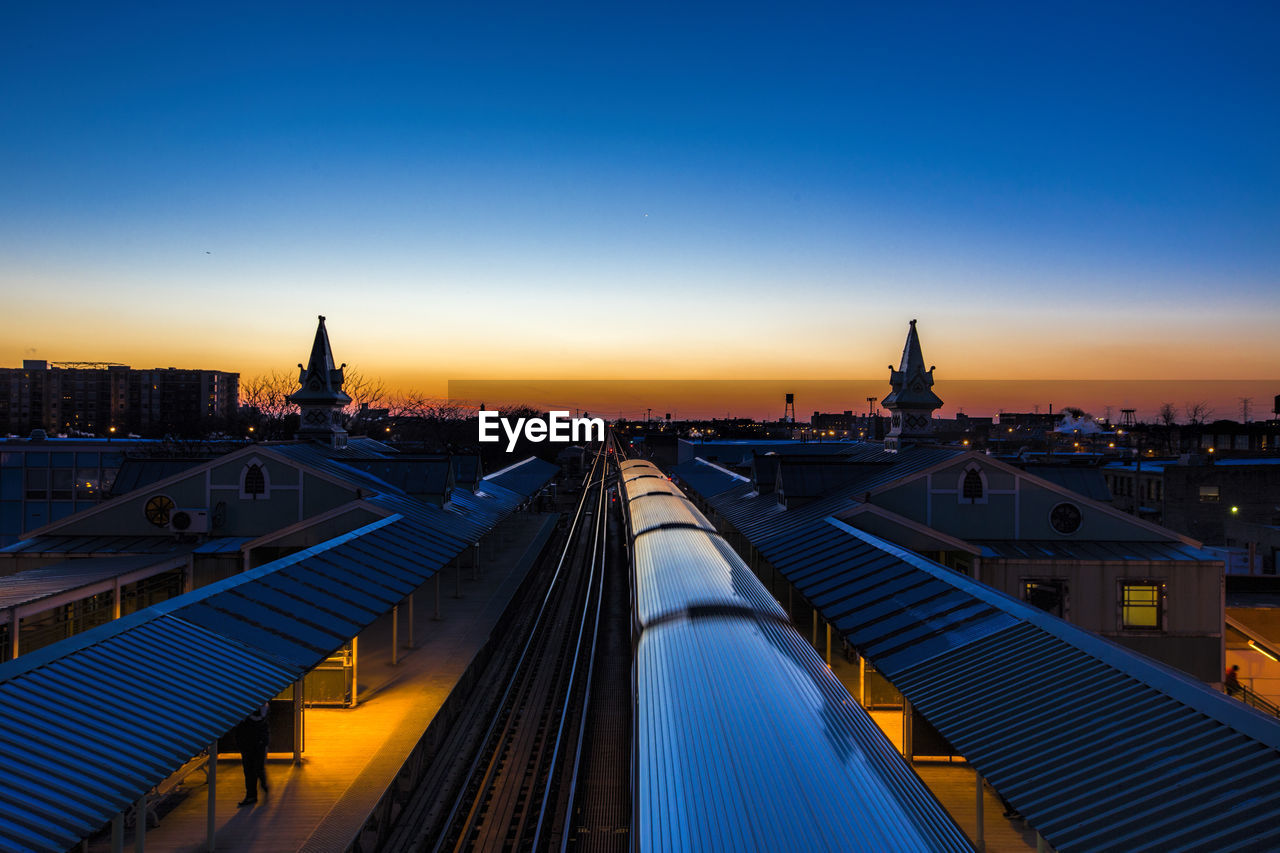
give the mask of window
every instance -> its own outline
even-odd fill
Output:
[[[268,474],[264,464],[257,458],[245,465],[241,472],[240,481],[240,499],[255,499],[269,496],[270,486]]]
[[[971,470],[966,473],[963,484],[963,498],[971,500],[981,498],[984,493],[982,481],[980,474],[976,471]]]
[[[1162,630],[1162,618],[1164,586],[1161,582],[1143,580],[1145,581],[1125,581],[1121,583],[1121,625],[1123,629]]]
[[[972,462],[962,473],[958,484],[959,502],[963,504],[987,504],[987,484],[985,475],[980,466]]]
[[[1065,618],[1067,594],[1067,584],[1065,580],[1053,579],[1032,578],[1023,580],[1023,597],[1026,602],[1059,618]]]
[[[1199,486],[1199,501],[1207,503],[1217,503],[1220,499],[1220,492],[1218,486]]]

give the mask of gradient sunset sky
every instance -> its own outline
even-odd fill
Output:
[[[317,314],[325,313],[338,357],[399,387],[443,394],[446,379],[511,377],[820,379],[882,377],[899,357],[908,319],[916,318],[943,397],[945,379],[1272,379],[1280,376],[1280,5],[1258,4],[595,4],[256,4],[8,3],[0,11],[0,366],[30,358],[224,369],[252,376],[305,358]]]

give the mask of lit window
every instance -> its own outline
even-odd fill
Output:
[[[1152,581],[1143,581],[1131,582],[1127,581],[1121,583],[1121,613],[1122,627],[1128,629],[1160,630],[1162,626],[1162,601],[1164,589],[1163,584]]]
[[[1199,486],[1199,502],[1215,503],[1220,501],[1220,497],[1219,486]]]

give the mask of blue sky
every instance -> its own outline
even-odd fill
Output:
[[[21,4],[0,12],[0,284],[18,303],[1,322],[4,365],[28,357],[203,366],[254,374],[303,356],[316,313],[327,313],[340,358],[420,388],[457,375],[833,377],[878,375],[898,355],[907,320],[916,317],[939,378],[1274,378],[1280,299],[1280,10],[1272,4],[959,8],[956,4],[617,5],[439,4],[371,9],[324,3],[303,5]],[[643,363],[608,346],[620,333],[667,343]]]

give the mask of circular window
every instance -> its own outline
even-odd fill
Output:
[[[157,527],[168,527],[170,514],[175,505],[172,499],[164,495],[157,495],[148,499],[144,506],[144,513],[148,522]]]
[[[1061,534],[1067,535],[1075,533],[1081,525],[1082,517],[1080,509],[1075,504],[1063,502],[1053,507],[1050,514],[1050,523],[1054,530]]]

